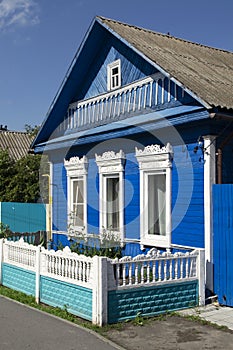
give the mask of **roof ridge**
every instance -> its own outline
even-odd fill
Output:
[[[108,18],[101,16],[96,16],[96,18],[107,21],[120,24],[126,26],[130,27],[144,31],[148,33],[148,32],[165,37],[188,43],[194,45],[201,47],[202,47],[213,50],[219,51],[230,54],[233,54],[233,52],[231,51],[219,48],[213,47],[212,46],[199,43],[195,42],[185,39],[174,36],[169,34],[165,34],[160,32],[155,31],[151,29],[147,29],[143,27],[138,26],[129,24],[125,22],[123,22],[116,20]]]
[[[0,132],[10,133],[21,134],[29,135],[29,133],[25,131],[21,131],[7,130],[0,130]]]

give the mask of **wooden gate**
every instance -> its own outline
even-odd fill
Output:
[[[233,306],[233,185],[225,184],[223,185],[213,185],[213,229],[214,233],[213,242],[214,271],[214,291],[218,296],[220,304],[223,304],[229,306]]]

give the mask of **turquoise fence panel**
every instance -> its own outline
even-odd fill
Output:
[[[15,290],[22,292],[26,294],[35,296],[35,273],[15,266],[4,263],[3,262],[2,271],[2,285]]]
[[[169,311],[173,311],[198,305],[198,280],[186,282],[169,284],[149,287],[140,287],[123,290],[110,291],[108,294],[108,323],[114,323],[135,318],[139,314],[143,316],[152,316],[165,313]]]
[[[46,229],[46,205],[39,203],[26,203],[6,202],[2,202],[0,207],[1,211],[0,214],[1,222],[9,226],[12,232],[35,232],[40,230],[45,231]]]
[[[41,276],[40,283],[40,301],[52,306],[56,307],[65,308],[71,313],[78,316],[91,321],[92,319],[92,290],[90,289],[50,278],[49,277]]]

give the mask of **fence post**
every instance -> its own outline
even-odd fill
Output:
[[[205,305],[205,250],[203,249],[198,249],[198,262],[197,271],[199,283],[199,306],[201,306]]]
[[[0,239],[0,286],[2,283],[2,273],[3,257],[3,245],[4,239]]]
[[[39,305],[40,297],[40,262],[41,248],[42,247],[38,246],[36,248],[36,252],[35,269],[35,297],[36,303],[38,303]]]
[[[107,309],[108,303],[108,265],[108,259],[105,257],[93,256],[93,289],[92,312],[92,322],[97,325],[102,326],[107,323],[108,319]]]

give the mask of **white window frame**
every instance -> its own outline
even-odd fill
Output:
[[[139,164],[140,178],[140,242],[143,249],[145,245],[146,246],[155,246],[159,247],[168,248],[171,246],[171,208],[172,174],[172,164],[173,152],[170,144],[167,144],[167,146],[162,147],[158,145],[151,145],[146,147],[142,150],[135,147],[136,157]],[[157,174],[165,174],[166,178],[166,192],[165,196],[166,206],[165,210],[166,220],[166,235],[156,235],[148,234],[148,176]]]
[[[68,221],[68,225],[72,225],[72,229],[86,233],[87,233],[87,181],[88,165],[88,161],[86,156],[81,158],[77,157],[73,157],[68,160],[64,160],[64,164],[66,169],[67,175],[67,205]],[[73,198],[73,183],[78,180],[83,180],[83,226],[74,226],[72,218]]]
[[[124,171],[125,157],[124,153],[121,149],[120,152],[116,153],[112,151],[106,152],[101,155],[96,155],[96,161],[99,171],[99,197],[100,229],[101,234],[105,229],[110,230],[117,235],[121,239],[122,243],[124,239]],[[119,177],[119,190],[118,194],[119,202],[119,231],[115,231],[107,227],[107,178]]]
[[[119,59],[115,61],[109,64],[108,63],[107,70],[107,87],[108,91],[111,91],[121,87],[121,63],[120,59]],[[118,68],[118,73],[116,76],[118,80],[118,84],[117,85],[115,81],[113,85],[113,70],[116,68]]]

